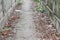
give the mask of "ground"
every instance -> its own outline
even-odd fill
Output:
[[[15,28],[14,27],[13,31],[15,34],[12,39],[12,37],[7,37],[6,40],[60,40],[59,37],[60,39],[60,35],[58,33],[57,35],[56,26],[55,27],[54,23],[51,18],[51,17],[46,14],[42,13],[38,12],[40,13],[36,12],[35,12],[30,8],[32,7],[33,9],[36,5],[35,4],[33,8],[32,6],[33,5],[29,3],[34,3],[29,0],[28,2],[26,1],[25,0],[23,5],[18,5],[20,4],[16,5],[16,6],[13,10],[11,15],[13,15],[18,14],[20,18],[15,21],[14,20]],[[15,11],[18,10],[22,10],[22,14],[20,11]],[[30,5],[29,6],[29,4],[30,4]],[[10,17],[11,17],[11,16],[10,15]]]

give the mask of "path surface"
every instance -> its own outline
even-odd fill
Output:
[[[32,16],[33,12],[32,9],[31,9],[33,5],[32,6],[33,1],[30,0],[26,1],[28,0],[23,0],[22,9],[20,10],[23,10],[23,13],[21,13],[20,19],[18,23],[17,22],[17,26],[16,30],[17,28],[17,33],[16,38],[17,36],[16,40],[37,40],[37,38],[35,38],[35,34],[36,30],[35,32],[35,26],[33,20],[34,22],[33,18],[33,14]]]

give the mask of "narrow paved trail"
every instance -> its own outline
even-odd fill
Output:
[[[21,14],[20,19],[18,23],[16,24],[17,28],[15,29],[17,29],[16,38],[17,36],[16,40],[37,40],[37,38],[35,38],[35,32],[36,34],[34,22],[32,21],[34,21],[33,18],[33,10],[31,9],[33,5],[32,6],[33,1],[30,0],[26,1],[28,0],[23,0],[22,9],[20,9],[24,12],[22,13]]]

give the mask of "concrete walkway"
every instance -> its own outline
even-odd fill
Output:
[[[20,19],[18,23],[16,24],[17,28],[15,29],[17,29],[16,36],[16,40],[38,40],[35,36],[36,31],[35,28],[33,17],[33,13],[32,9],[31,9],[33,5],[32,6],[33,1],[30,0],[26,1],[28,0],[23,0],[22,9],[20,10],[23,10],[23,13],[21,13]]]

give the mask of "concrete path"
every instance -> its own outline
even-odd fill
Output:
[[[35,26],[33,20],[34,22],[33,17],[33,13],[32,9],[31,9],[33,5],[32,6],[33,1],[29,0],[22,0],[23,2],[21,11],[22,9],[23,13],[21,13],[20,19],[18,23],[16,24],[17,26],[16,30],[17,28],[16,40],[38,40],[35,36],[36,31],[35,30]]]

